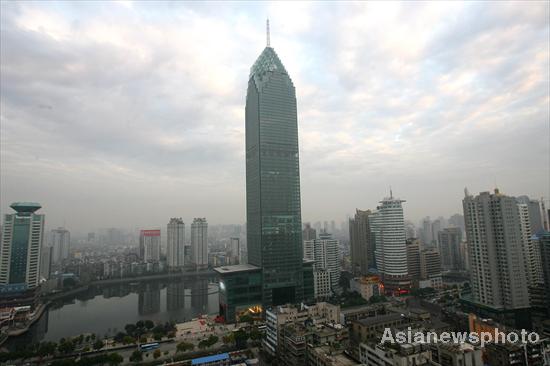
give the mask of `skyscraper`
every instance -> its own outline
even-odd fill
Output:
[[[408,275],[407,258],[407,251],[402,203],[406,201],[395,198],[390,192],[390,197],[383,199],[375,212],[370,219],[371,223],[371,232],[373,233],[375,241],[375,256],[378,269],[381,275],[382,279],[386,291],[396,291],[407,290],[410,286],[410,280]]]
[[[158,262],[160,259],[160,230],[140,230],[140,257],[142,261],[147,262]]]
[[[240,262],[240,239],[237,237],[231,237],[230,240],[227,256],[230,260],[231,265],[232,264],[239,264]]]
[[[303,231],[303,241],[311,240],[316,239],[317,235],[316,234],[316,230],[312,228],[310,223],[305,223],[305,225]]]
[[[172,269],[179,268],[183,267],[185,262],[185,225],[182,218],[171,218],[167,226],[167,250],[166,254],[167,262],[168,267]]]
[[[446,228],[438,232],[439,251],[440,249],[443,270],[460,270],[464,269],[461,257],[460,248],[462,240],[462,230],[457,227],[453,227],[449,228]]]
[[[14,214],[5,214],[2,232],[0,251],[0,292],[22,291],[34,288],[39,285],[40,273],[41,250],[43,241],[44,229],[44,215],[34,213],[42,207],[38,203],[24,202],[16,202],[9,206],[17,212]]]
[[[353,274],[358,275],[367,275],[369,271],[369,268],[376,268],[376,264],[374,255],[375,249],[375,244],[371,232],[369,217],[372,213],[370,210],[361,210],[357,209],[354,218],[349,220],[349,231],[351,255],[351,265]]]
[[[322,279],[325,281],[325,277],[328,276],[329,286],[330,291],[338,293],[341,289],[339,284],[341,272],[341,268],[338,249],[339,245],[338,240],[332,238],[332,235],[327,233],[320,234],[318,239],[308,240],[304,240],[304,259],[315,261],[314,270],[316,272],[322,271],[324,273],[322,274],[315,273],[315,287],[318,288],[320,287],[317,282]]]
[[[193,222],[191,225],[191,264],[197,269],[204,269],[208,267],[208,251],[207,232],[208,226],[207,222],[205,218],[194,218]]]
[[[522,249],[522,236],[520,224],[520,217],[517,203],[514,197],[510,197],[500,193],[496,188],[495,193],[483,192],[475,197],[471,195],[465,189],[465,197],[463,203],[470,269],[471,273],[472,300],[477,303],[497,309],[511,310],[529,307],[529,298],[524,260]]]
[[[60,263],[64,260],[69,258],[70,248],[70,232],[62,227],[60,227],[51,231],[51,245],[53,248],[53,254],[52,263],[56,264]]]
[[[246,123],[246,190],[248,263],[262,268],[262,301],[264,305],[276,305],[301,301],[304,295],[303,286],[302,237],[298,136],[296,94],[294,84],[275,51],[270,45],[268,36],[267,45],[252,67],[249,76],[245,113]]]

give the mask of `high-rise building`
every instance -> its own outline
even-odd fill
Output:
[[[353,219],[349,219],[349,229],[351,256],[351,261],[352,273],[355,275],[367,275],[370,268],[376,268],[375,254],[375,244],[374,239],[371,234],[371,226],[369,218],[372,213],[370,210],[362,210],[356,209],[356,213]]]
[[[530,227],[532,234],[535,234],[543,230],[544,230],[543,218],[543,214],[541,210],[541,206],[539,201],[531,199],[527,196],[523,195],[518,197],[517,198],[518,203],[526,205],[527,207],[529,218],[530,223]]]
[[[160,230],[140,230],[140,259],[144,262],[158,262],[160,259],[160,241],[161,237]]]
[[[240,252],[241,254],[240,245],[240,238],[236,237],[231,237],[233,238],[230,238],[228,258],[230,259],[230,263],[234,265],[241,263],[240,258]]]
[[[208,267],[208,245],[207,236],[208,226],[207,222],[205,218],[194,218],[193,222],[191,225],[191,264],[197,269],[204,269]]]
[[[449,228],[446,228],[439,232],[438,235],[439,248],[441,255],[443,269],[448,270],[463,270],[464,268],[462,261],[462,258],[460,250],[460,246],[462,242],[462,232],[460,228],[456,227]]]
[[[276,305],[301,301],[304,297],[303,282],[302,237],[297,113],[295,86],[275,51],[269,43],[251,68],[246,99],[246,180],[247,236],[248,263],[262,268],[262,296],[264,305]]]
[[[16,202],[9,206],[17,213],[4,215],[4,225],[3,223],[0,251],[0,292],[24,291],[38,286],[40,278],[40,271],[41,251],[44,233],[44,215],[34,213],[42,207],[38,203],[24,202]]]
[[[40,276],[46,280],[50,278],[51,274],[52,267],[53,251],[53,247],[49,246],[43,246],[41,252],[41,253]]]
[[[535,235],[534,240],[536,242],[540,252],[541,260],[541,265],[543,274],[544,286],[544,291],[546,300],[547,308],[547,313],[550,317],[550,232],[546,231],[540,231]]]
[[[421,245],[419,239],[408,239],[406,243],[407,247],[407,263],[408,273],[410,278],[413,283],[417,284],[421,277],[421,270],[420,257]]]
[[[185,264],[185,225],[182,218],[171,218],[167,226],[167,250],[166,252],[167,266],[172,269],[177,268],[182,268]]]
[[[316,230],[312,228],[310,223],[305,223],[303,232],[302,237],[303,235],[303,241],[312,240],[316,239],[317,236],[316,231]]]
[[[423,219],[422,223],[422,227],[420,231],[420,238],[421,244],[424,248],[429,247],[432,245],[433,238],[432,233],[432,224],[431,220],[429,216],[428,216]]]
[[[538,242],[533,240],[533,235],[531,222],[530,218],[531,214],[528,203],[518,203],[517,205],[518,209],[522,247],[528,286],[535,286],[543,282],[543,277],[540,252],[538,246]]]
[[[404,219],[402,204],[404,200],[395,198],[390,193],[390,197],[383,199],[371,219],[371,231],[374,236],[375,242],[375,256],[378,270],[381,275],[382,282],[386,291],[391,292],[406,290],[410,287],[410,280],[408,275],[407,260],[407,249],[405,236]]]
[[[438,289],[442,287],[441,257],[438,251],[434,249],[425,249],[420,252],[420,268],[421,276],[420,287],[430,287]]]
[[[70,248],[70,232],[64,228],[60,227],[51,231],[51,245],[53,248],[53,254],[52,263],[57,264],[69,258]]]
[[[475,197],[471,195],[465,189],[465,196],[463,203],[470,269],[473,302],[496,309],[509,310],[520,309],[529,307],[529,298],[522,245],[522,237],[519,212],[517,203],[514,197],[510,197],[500,193],[496,188],[495,193],[483,192]]]
[[[453,227],[460,228],[463,238],[465,234],[465,228],[464,219],[463,215],[458,214],[454,214],[449,218],[448,223],[450,227]]]
[[[316,275],[315,279],[325,280],[325,271],[329,278],[330,287],[330,291],[334,293],[340,293],[340,280],[341,268],[339,256],[339,241],[332,238],[332,235],[328,233],[321,233],[318,239],[304,241],[304,259],[315,261],[314,267],[314,271],[322,271],[324,273]],[[317,289],[321,285],[315,284]]]

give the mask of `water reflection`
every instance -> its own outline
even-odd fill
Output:
[[[25,335],[15,338],[10,338],[6,344],[11,350],[16,344],[40,342],[45,340],[58,342],[60,338],[75,336],[85,333],[94,333],[100,336],[111,336],[124,329],[126,324],[148,319],[158,322],[174,321],[179,322],[189,320],[202,314],[215,314],[218,310],[218,288],[216,283],[211,282],[205,278],[180,279],[168,281],[154,281],[143,283],[120,284],[103,287],[92,287],[72,298],[57,302],[51,305]]]

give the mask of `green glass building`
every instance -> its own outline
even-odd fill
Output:
[[[304,299],[300,188],[297,113],[295,88],[290,77],[275,51],[269,43],[251,68],[246,99],[246,174],[247,239],[248,263],[262,268],[262,305],[266,306],[300,302]]]
[[[40,256],[44,232],[44,215],[34,213],[41,208],[40,204],[31,202],[17,202],[10,205],[17,213],[5,215],[0,244],[0,293],[25,291],[37,287],[40,279]]]

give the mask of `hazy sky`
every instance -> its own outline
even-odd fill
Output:
[[[406,200],[405,216],[412,220],[460,212],[464,186],[474,193],[493,189],[496,184],[509,195],[550,196],[549,2],[358,3],[144,2],[1,2],[1,213],[7,213],[11,202],[20,200],[41,202],[48,226],[64,225],[77,232],[102,227],[151,227],[165,225],[170,217],[205,217],[212,223],[243,223],[245,218],[244,106],[249,69],[265,46],[265,18],[270,16],[272,43],[293,80],[297,90],[303,221],[343,220],[357,208],[374,208],[392,185],[394,195]]]

